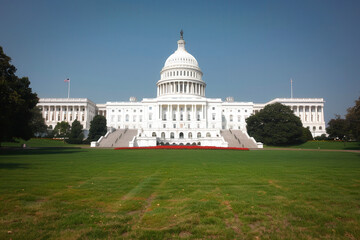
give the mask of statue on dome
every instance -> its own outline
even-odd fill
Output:
[[[181,28],[180,35],[180,39],[183,40],[183,30]]]

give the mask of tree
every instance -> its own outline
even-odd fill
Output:
[[[63,122],[58,122],[54,129],[53,134],[54,132],[54,137],[65,138],[65,137],[69,137],[70,131],[70,126],[68,122],[62,121]]]
[[[106,122],[106,118],[104,116],[98,115],[94,117],[94,118],[90,123],[90,127],[89,131],[88,140],[92,141],[96,141],[102,136],[106,134],[107,130]]]
[[[254,137],[256,140],[268,145],[285,145],[290,144],[301,143],[305,141],[303,135],[303,131],[305,135],[306,133],[303,128],[300,118],[294,115],[290,107],[284,105],[280,103],[276,103],[265,106],[262,110],[246,119],[247,126],[247,130],[250,136]]]
[[[31,130],[33,134],[33,136],[42,136],[47,134],[47,126],[46,126],[44,118],[42,117],[41,110],[37,107],[35,107],[31,110],[32,116],[30,123]]]
[[[360,96],[359,99],[355,101],[355,106],[347,109],[346,119],[348,126],[349,133],[350,137],[354,138],[355,140],[360,141]]]
[[[321,136],[318,136],[313,139],[320,141],[321,140],[328,140],[328,136],[327,138],[326,134],[322,134]]]
[[[329,138],[336,139],[344,140],[348,134],[348,123],[346,119],[342,119],[340,115],[335,115],[335,118],[330,120],[328,123],[328,128],[327,126],[326,130],[329,135]]]
[[[70,133],[69,138],[67,142],[73,144],[78,144],[82,143],[84,136],[83,131],[83,127],[80,123],[79,121],[75,120],[72,124]]]
[[[15,75],[16,67],[10,64],[11,60],[3,51],[2,47],[0,47],[0,142],[5,141],[12,140],[15,138],[21,138],[28,141],[32,135],[32,131],[30,125],[32,114],[32,110],[38,102],[38,98],[36,94],[31,91],[30,82],[27,77],[20,78]]]
[[[310,127],[303,127],[302,130],[302,135],[299,142],[306,142],[308,141],[313,140],[313,137],[309,128]]]

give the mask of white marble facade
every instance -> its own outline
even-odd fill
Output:
[[[202,145],[215,146],[225,146],[220,134],[221,129],[238,129],[246,132],[246,118],[260,110],[267,104],[278,102],[291,107],[296,115],[299,116],[304,126],[309,128],[314,137],[325,133],[324,108],[324,100],[320,98],[277,98],[265,104],[255,104],[251,102],[237,102],[230,96],[224,101],[219,98],[206,98],[205,94],[206,84],[202,78],[203,74],[196,59],[185,50],[185,42],[181,34],[177,49],[166,61],[160,73],[160,79],[157,83],[157,98],[145,98],[138,102],[133,96],[128,102],[108,102],[104,104],[95,104],[87,99],[55,99],[51,98],[41,99],[38,105],[41,107],[47,125],[55,126],[58,121],[67,121],[71,122],[76,118],[82,123],[85,129],[89,129],[92,118],[97,114],[106,116],[108,128],[117,129],[138,129],[138,141],[144,140],[155,137],[171,143],[195,142],[201,139]]]
[[[39,102],[37,105],[40,109],[45,120],[45,124],[49,126],[53,129],[58,122],[65,121],[71,125],[74,120],[76,119],[82,124],[84,129],[88,130],[90,127],[90,122],[94,117],[97,113],[97,105],[88,99],[84,98],[40,98]]]

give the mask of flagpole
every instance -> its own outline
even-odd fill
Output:
[[[291,77],[291,100],[293,97],[293,81]]]
[[[70,96],[70,80],[69,78],[68,85],[68,100]]]

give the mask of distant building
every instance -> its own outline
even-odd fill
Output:
[[[77,118],[87,131],[90,126],[90,122],[96,114],[106,116],[109,133],[96,144],[100,146],[108,147],[125,146],[153,146],[159,144],[168,144],[187,145],[194,144],[206,146],[239,147],[259,147],[263,146],[247,135],[245,119],[262,109],[268,104],[278,102],[291,107],[295,115],[299,116],[304,126],[309,128],[314,137],[325,133],[324,108],[324,100],[320,98],[277,98],[265,104],[255,104],[251,102],[237,102],[230,96],[224,102],[219,98],[205,98],[206,84],[202,78],[203,74],[196,59],[185,50],[185,42],[181,33],[177,50],[169,56],[160,72],[160,79],[157,83],[157,98],[145,98],[138,102],[133,96],[129,102],[108,102],[104,104],[95,104],[87,99],[55,99],[51,98],[41,99],[38,105],[41,109],[47,125],[55,126],[57,122],[64,121],[71,123]],[[134,129],[129,132],[125,129]]]

